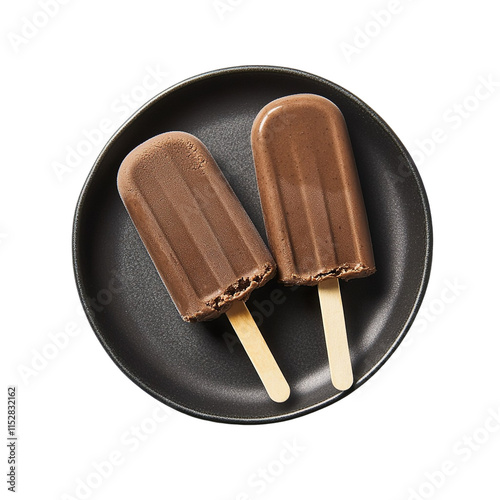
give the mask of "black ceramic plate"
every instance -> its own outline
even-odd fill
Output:
[[[422,299],[429,276],[432,244],[430,211],[421,179],[407,151],[394,133],[376,113],[348,91],[324,79],[296,70],[272,67],[240,67],[216,71],[187,80],[161,93],[141,109],[114,135],[98,158],[86,182],[76,209],[73,239],[74,266],[79,293],[88,318],[98,338],[110,356],[129,378],[157,399],[188,414],[216,421],[243,423],[264,423],[296,417],[333,403],[357,388],[377,371],[396,348],[411,325]],[[271,401],[225,316],[210,322],[189,325],[181,320],[120,200],[116,186],[117,171],[124,157],[136,146],[154,135],[173,130],[187,131],[199,137],[208,147],[261,234],[265,235],[251,153],[250,134],[252,123],[259,110],[274,98],[296,93],[314,93],[327,97],[339,106],[345,117],[351,137],[365,199],[378,271],[373,276],[341,284],[355,380],[355,384],[349,392],[339,393],[331,385],[316,287],[285,288],[272,281],[251,295],[248,305],[291,387],[291,398],[281,405]]]

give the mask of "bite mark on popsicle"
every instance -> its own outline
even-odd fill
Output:
[[[275,271],[270,265],[265,265],[262,273],[251,277],[241,278],[235,283],[231,285],[219,296],[206,304],[218,311],[220,311],[227,302],[234,300],[240,300],[241,294],[245,292],[245,296],[250,291],[261,286],[262,280],[267,281],[272,273],[273,275]]]

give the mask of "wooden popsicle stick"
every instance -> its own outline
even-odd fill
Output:
[[[287,400],[290,394],[290,388],[266,343],[258,327],[243,301],[235,301],[231,308],[226,313],[226,314],[232,325],[271,399],[276,402],[283,402]]]
[[[329,362],[331,378],[333,386],[341,391],[349,389],[353,383],[353,376],[343,310],[342,301],[338,280],[337,278],[330,278],[321,281],[318,285],[318,290],[322,313],[325,337]]]

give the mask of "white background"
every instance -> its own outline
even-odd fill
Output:
[[[19,476],[17,496],[23,499],[114,498],[153,498],[262,499],[340,498],[345,499],[500,499],[500,422],[499,365],[498,294],[497,289],[500,84],[498,10],[491,0],[468,2],[418,0],[308,1],[223,0],[217,9],[212,0],[186,1],[65,0],[47,19],[36,0],[3,2],[1,21],[1,78],[2,152],[0,196],[2,391],[10,384],[18,385]],[[343,401],[306,417],[277,424],[254,426],[223,425],[197,419],[162,406],[127,379],[108,357],[82,315],[73,276],[70,244],[74,209],[81,187],[105,141],[131,113],[164,88],[204,71],[241,64],[283,65],[315,73],[348,88],[375,109],[393,128],[417,160],[430,199],[435,235],[433,271],[419,319],[398,351],[375,377]],[[81,161],[58,179],[53,167],[105,120],[106,131]],[[63,349],[50,349],[55,334],[76,328]],[[97,476],[94,465],[110,459],[120,456],[119,464]],[[159,80],[147,90],[140,88],[148,71],[156,68]],[[135,427],[146,429],[143,441],[132,437]],[[282,454],[286,444],[297,447],[296,456]],[[20,372],[34,363],[38,368],[28,376]],[[0,457],[6,471],[7,447]],[[255,479],[266,470],[270,481]],[[53,358],[39,361],[43,351]],[[123,94],[136,96],[128,104]],[[480,81],[490,80],[489,92]],[[8,484],[2,479],[2,498]],[[30,20],[44,27],[29,27]],[[80,484],[93,483],[88,491]]]

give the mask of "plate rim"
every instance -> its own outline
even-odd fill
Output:
[[[267,65],[244,65],[229,67],[208,71],[185,79],[161,91],[138,109],[117,129],[103,147],[93,164],[85,180],[79,195],[74,213],[72,231],[72,256],[73,270],[79,298],[90,326],[106,352],[125,375],[144,391],[162,403],[185,414],[214,422],[237,424],[264,424],[285,421],[309,414],[339,401],[360,387],[376,373],[390,358],[406,336],[415,319],[424,297],[429,281],[432,264],[433,240],[433,231],[430,204],[421,176],[416,165],[405,146],[389,125],[367,104],[348,90],[327,79],[305,71],[288,67]],[[262,417],[250,417],[226,416],[200,411],[178,403],[157,392],[130,371],[117,357],[107,343],[96,322],[84,291],[83,278],[79,264],[80,220],[91,183],[103,159],[127,127],[148,109],[167,96],[191,85],[217,77],[238,74],[259,72],[277,73],[298,78],[305,78],[335,89],[346,97],[354,101],[382,128],[398,149],[407,163],[414,178],[421,201],[425,220],[425,250],[423,272],[413,306],[396,339],[378,362],[347,391],[341,392],[315,404],[277,415]]]

